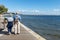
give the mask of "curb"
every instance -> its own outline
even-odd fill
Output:
[[[30,33],[39,40],[47,40],[35,32],[33,31],[29,28],[21,23],[20,22],[21,27],[23,27]]]

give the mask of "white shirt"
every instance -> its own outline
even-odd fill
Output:
[[[7,18],[8,22],[12,22],[14,20],[13,17],[9,17]]]
[[[21,16],[17,15],[13,16],[13,18],[16,18],[17,17],[20,22],[21,20]]]

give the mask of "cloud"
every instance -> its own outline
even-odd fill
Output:
[[[34,12],[32,13],[36,12],[39,12],[39,10],[19,10],[17,11],[24,12]]]
[[[60,9],[53,9],[53,11],[57,11],[56,12],[60,11]]]
[[[13,11],[21,13],[19,14],[23,14],[34,15],[60,15],[60,9],[53,9],[51,10],[11,10]],[[10,10],[9,9],[9,11],[10,11]]]
[[[50,10],[40,11],[40,14],[43,15],[60,15],[60,9],[52,9]]]

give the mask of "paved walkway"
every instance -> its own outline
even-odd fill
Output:
[[[30,33],[22,27],[21,28],[21,33],[17,35],[12,34],[10,35],[5,34],[8,32],[5,31],[0,31],[0,40],[37,40],[37,38],[36,38]]]

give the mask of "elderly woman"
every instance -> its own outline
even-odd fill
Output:
[[[7,21],[8,25],[7,23],[8,34],[11,34],[13,25],[14,20],[12,16],[11,18],[11,14],[10,16],[4,19],[4,23],[5,22]]]

